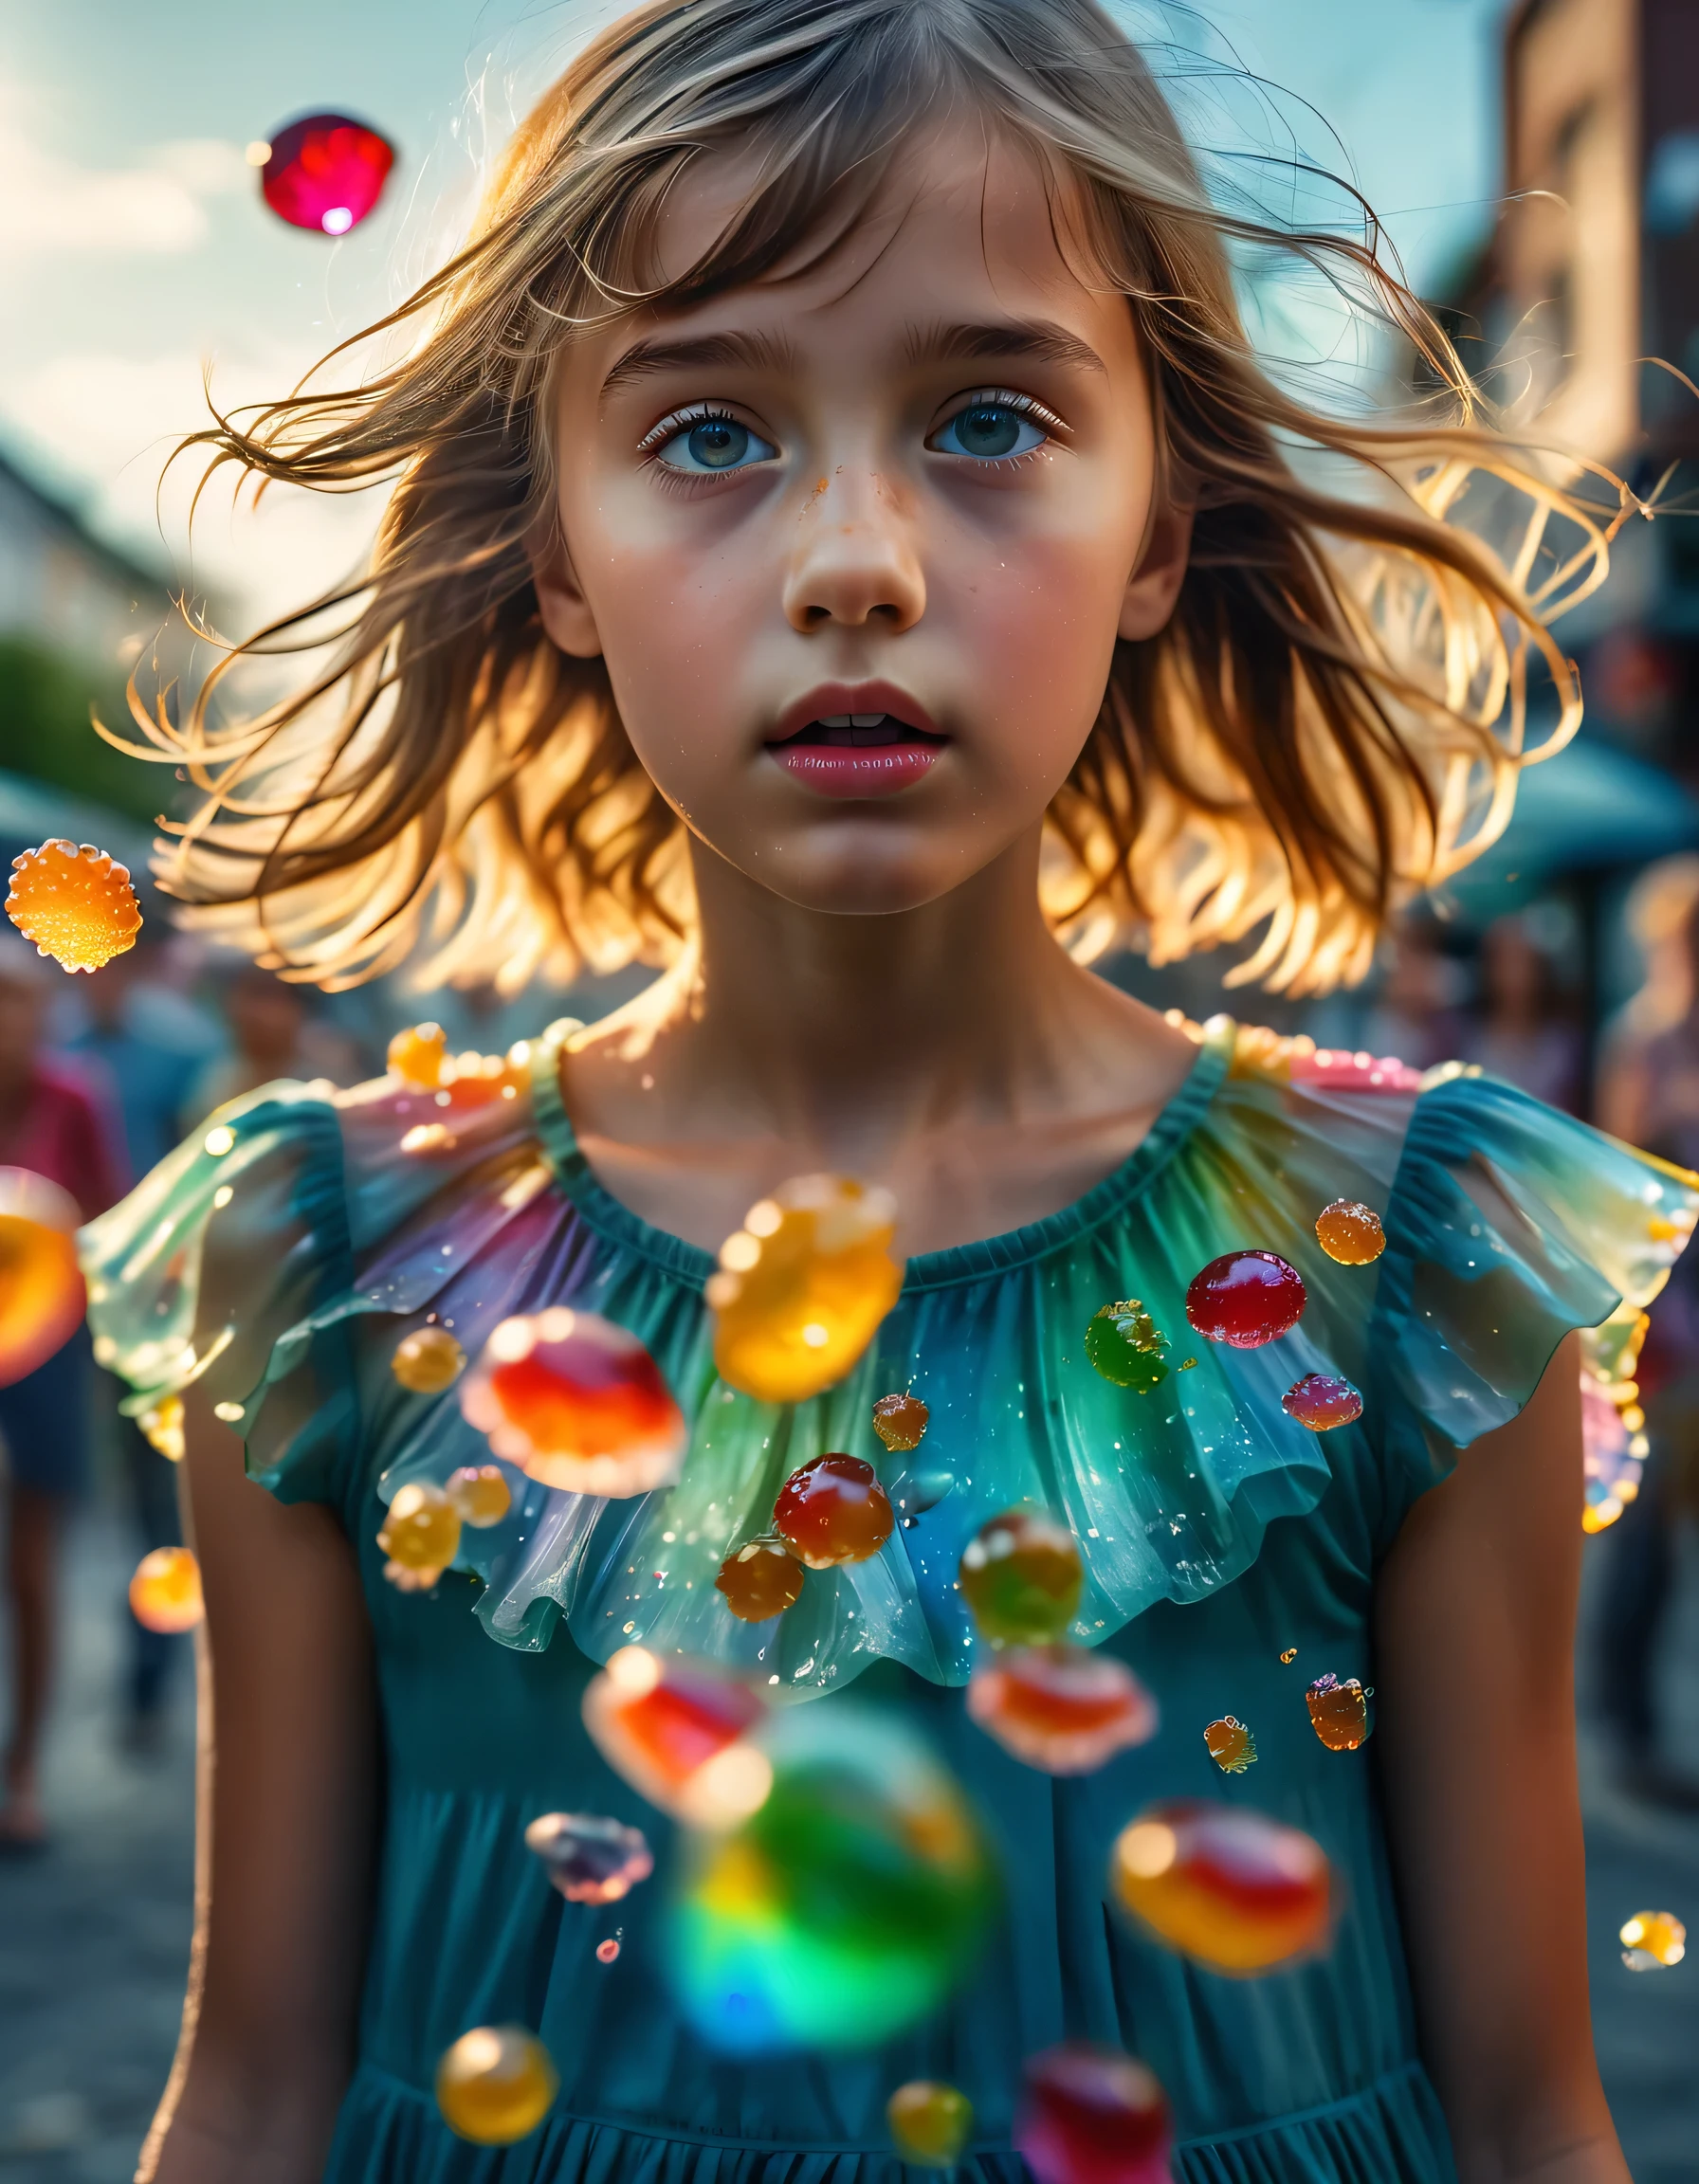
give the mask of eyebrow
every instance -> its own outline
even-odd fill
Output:
[[[909,328],[905,344],[908,360],[913,363],[985,360],[1007,357],[1106,372],[1103,359],[1086,342],[1052,321],[1021,319],[1009,321],[963,322]]]
[[[784,337],[757,333],[731,332],[683,339],[646,338],[635,343],[616,359],[603,380],[600,396],[603,400],[648,376],[669,371],[736,367],[782,374],[795,371],[796,360],[793,347]]]

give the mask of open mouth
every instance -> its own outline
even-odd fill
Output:
[[[800,784],[825,796],[847,799],[887,795],[909,786],[926,774],[949,738],[892,712],[869,708],[866,710],[826,711],[801,720],[790,733],[766,745],[776,761]]]

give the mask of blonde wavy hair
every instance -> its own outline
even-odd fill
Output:
[[[1075,252],[1125,295],[1148,360],[1167,474],[1197,511],[1191,560],[1172,619],[1157,637],[1118,645],[1099,719],[1049,814],[1041,901],[1056,931],[1085,957],[1129,937],[1160,962],[1264,931],[1231,977],[1305,993],[1361,975],[1391,906],[1455,871],[1504,828],[1521,766],[1562,746],[1580,716],[1575,671],[1547,632],[1552,614],[1602,578],[1609,537],[1626,506],[1552,483],[1548,464],[1492,430],[1446,337],[1364,234],[1283,230],[1213,200],[1145,57],[1094,0],[650,0],[598,36],[543,98],[512,139],[467,246],[373,333],[411,337],[406,354],[358,385],[326,391],[316,374],[287,397],[218,421],[185,444],[255,480],[332,491],[392,483],[378,541],[363,576],[228,649],[180,722],[131,692],[144,755],[183,768],[205,800],[161,852],[160,882],[206,923],[288,974],[343,986],[411,960],[419,982],[523,984],[679,956],[694,918],[684,830],[632,754],[602,663],[563,657],[540,628],[529,550],[555,519],[551,363],[575,334],[638,309],[664,313],[832,250],[916,129],[965,107],[1035,156]],[[1324,414],[1259,364],[1234,298],[1233,253],[1288,251],[1413,348],[1437,391],[1416,415],[1379,424]],[[755,177],[725,228],[685,273],[662,280],[654,242],[667,197],[694,162],[735,145]],[[245,718],[227,702],[228,677],[245,663],[316,641],[327,611],[342,618],[335,655],[299,689]],[[1553,695],[1539,748],[1529,738],[1530,667]],[[1335,493],[1316,479],[1343,463],[1352,484]],[[1457,521],[1465,495],[1490,521]]]

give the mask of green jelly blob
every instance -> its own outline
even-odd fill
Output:
[[[1169,1375],[1163,1354],[1169,1345],[1137,1298],[1105,1305],[1094,1315],[1086,1331],[1085,1345],[1088,1360],[1102,1376],[1115,1385],[1148,1394]]]

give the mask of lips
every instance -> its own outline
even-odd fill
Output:
[[[821,795],[842,800],[891,795],[924,777],[948,739],[938,733],[924,708],[905,693],[887,683],[824,685],[789,705],[779,719],[780,735],[766,745],[776,761],[801,785]]]

